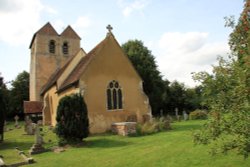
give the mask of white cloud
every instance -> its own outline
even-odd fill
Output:
[[[49,6],[44,6],[44,10],[48,13],[53,14],[58,14],[58,11],[53,8]]]
[[[59,34],[66,28],[66,24],[60,19],[58,19],[52,22],[52,26],[54,27],[58,34],[59,32]]]
[[[79,36],[82,37],[86,35],[87,34],[86,32],[88,28],[92,25],[91,19],[87,16],[81,16],[77,18],[75,22],[75,23],[72,24],[72,28],[76,31]]]
[[[86,16],[80,16],[82,17],[78,17],[78,19],[76,21],[72,26],[76,29],[80,29],[89,27],[91,24],[91,23],[90,19]]]
[[[81,16],[77,18],[74,23],[71,24],[72,27],[80,37],[84,36],[86,32],[86,29],[90,27],[92,23],[89,17],[87,16]],[[64,20],[58,19],[54,21],[53,20],[52,25],[59,34],[63,32],[68,25],[68,24],[63,21]]]
[[[42,4],[40,0],[21,0],[15,1],[5,0],[1,0],[0,5],[0,18],[1,22],[0,31],[0,40],[9,43],[7,44],[16,45],[25,44],[29,43],[34,32],[38,31],[37,30],[41,25],[40,23],[42,10],[43,11],[50,13],[56,13],[56,10],[52,9],[51,7],[45,6]]]
[[[135,0],[129,3],[130,2],[125,2],[125,0],[118,0],[118,4],[122,9],[122,14],[126,17],[130,16],[133,12],[137,11],[142,12],[142,11],[149,3],[149,1],[147,0]]]
[[[181,55],[181,53],[192,52],[198,49],[204,44],[206,39],[208,35],[208,33],[196,32],[190,32],[183,34],[179,32],[173,32],[171,33],[164,33],[159,42],[159,46],[162,48],[167,49],[167,51],[171,53],[172,52],[176,53],[178,51]]]
[[[164,33],[160,39],[158,44],[160,49],[160,55],[156,59],[158,63],[160,71],[162,72],[165,77],[171,81],[176,80],[183,82],[190,86],[194,86],[195,84],[191,77],[191,72],[207,71],[211,71],[211,65],[215,63],[218,55],[225,56],[229,52],[229,48],[226,41],[224,42],[209,42],[208,40],[209,34],[202,32],[189,32],[185,33],[175,32],[170,33]]]

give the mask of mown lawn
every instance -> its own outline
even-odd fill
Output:
[[[60,153],[48,152],[32,156],[37,162],[28,166],[74,166],[95,167],[103,166],[111,167],[115,166],[120,167],[126,166],[139,167],[150,167],[154,166],[159,167],[226,167],[250,167],[250,158],[244,161],[243,157],[232,153],[228,155],[221,155],[211,156],[208,152],[210,147],[201,145],[195,147],[192,141],[192,131],[198,128],[202,125],[203,121],[185,121],[172,124],[174,130],[141,137],[125,137],[113,135],[101,135],[88,137],[85,141],[84,145],[80,147],[68,147],[65,152]],[[14,161],[20,161],[18,158],[17,153],[13,148],[18,147],[28,153],[29,148],[32,146],[34,140],[33,136],[24,135],[23,128],[17,130],[17,129],[5,133],[5,142],[0,145],[0,155],[4,155],[4,161],[8,164]],[[56,136],[50,131],[45,135],[46,148],[50,148],[56,144]],[[48,143],[49,138],[52,142]]]

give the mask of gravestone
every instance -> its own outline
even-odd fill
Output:
[[[15,128],[20,128],[19,121],[18,123],[19,117],[17,114],[14,118],[15,122]]]
[[[180,120],[179,116],[179,112],[178,108],[175,108],[175,112],[176,118],[179,122]]]
[[[1,154],[0,156],[0,167],[3,166],[5,166],[5,164],[3,160],[3,156]]]
[[[4,132],[7,132],[8,130],[7,126],[7,122],[5,120],[4,125]]]
[[[185,121],[188,120],[188,115],[184,109],[183,111],[183,117]]]
[[[36,124],[32,122],[32,120],[28,117],[30,116],[26,116],[25,119],[25,124],[24,128],[25,132],[29,135],[34,135],[36,128]]]
[[[35,144],[33,144],[33,145],[29,151],[29,152],[32,156],[32,154],[37,154],[47,151],[47,150],[42,146],[44,142],[43,139],[42,134],[41,136],[42,127],[41,129],[42,123],[42,122],[40,119],[37,123],[37,124],[35,128]]]
[[[161,109],[160,112],[160,116],[163,117],[163,109]]]

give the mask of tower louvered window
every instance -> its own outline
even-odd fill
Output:
[[[122,109],[123,108],[122,99],[122,90],[118,82],[114,80],[112,81],[108,84],[107,91],[107,109],[110,110]]]
[[[64,42],[62,48],[63,54],[68,54],[68,43],[66,42]]]
[[[55,41],[54,40],[50,40],[49,45],[49,52],[51,53],[55,53]]]

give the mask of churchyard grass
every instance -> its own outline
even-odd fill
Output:
[[[65,151],[60,153],[48,152],[32,156],[35,160],[37,162],[28,166],[79,166],[92,167],[96,166],[109,167],[115,166],[120,167],[124,166],[147,167],[157,166],[158,167],[196,167],[250,167],[250,158],[244,160],[242,156],[231,153],[227,155],[221,155],[211,156],[209,153],[209,146],[205,146],[201,145],[195,146],[192,141],[192,131],[199,128],[205,121],[194,120],[192,121],[185,121],[172,123],[173,129],[169,131],[157,133],[152,135],[137,137],[125,137],[107,134],[97,135],[86,138],[83,145],[76,147],[67,147]],[[14,149],[16,146],[27,153],[34,141],[34,136],[24,135],[23,126],[22,128],[13,130],[5,133],[5,139],[4,143],[0,144],[0,155],[4,155],[4,159],[7,164],[13,161],[21,161]],[[57,141],[56,135],[49,130],[45,135],[45,148],[50,148],[56,145]],[[51,139],[51,143],[47,141]]]

